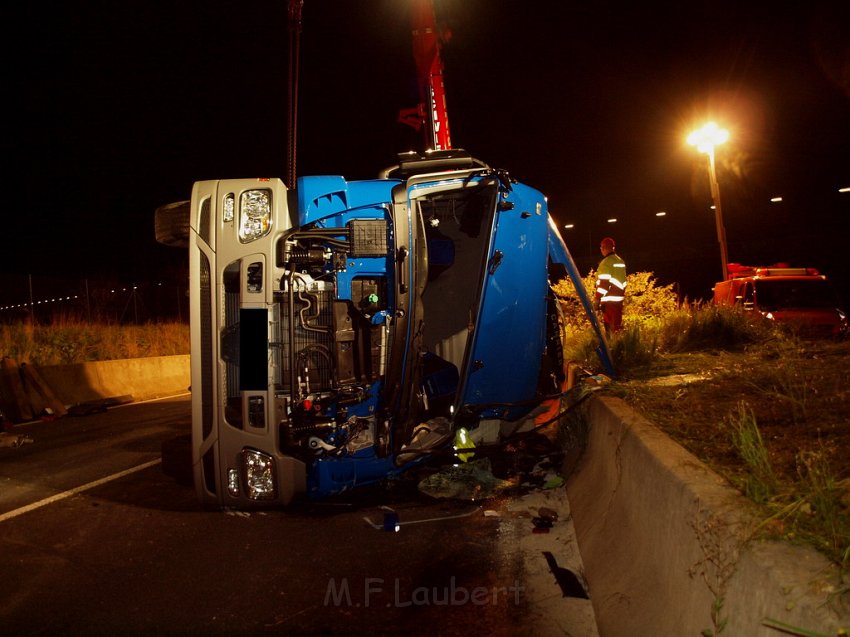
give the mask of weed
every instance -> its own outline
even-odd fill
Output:
[[[0,342],[2,342],[2,349],[3,355],[19,360],[25,360],[29,359],[34,348],[33,327],[28,323],[18,323],[9,325],[0,325]]]
[[[832,637],[829,635],[796,626],[770,618],[765,618],[761,625],[771,628],[780,633],[802,637]],[[842,628],[834,637],[846,637],[847,633]]]
[[[739,455],[749,469],[744,478],[744,493],[754,501],[761,504],[767,503],[777,493],[778,481],[770,461],[767,449],[764,443],[752,410],[742,401],[738,406],[737,414],[730,415],[727,420],[727,425],[732,444]]]
[[[778,338],[766,346],[765,357],[770,363],[760,368],[748,381],[756,391],[764,393],[771,399],[789,407],[789,412],[794,423],[807,423],[808,407],[815,394],[809,378],[801,372],[796,363],[797,354],[801,348],[796,342],[789,341],[779,333]]]
[[[564,345],[564,356],[565,360],[573,361],[585,367],[593,368],[598,365],[598,360],[596,350],[598,342],[595,333],[591,330],[587,328],[580,328],[565,322],[563,341]]]
[[[712,628],[701,631],[702,637],[717,637],[723,633],[729,619],[722,614],[729,581],[736,571],[740,552],[740,540],[729,525],[724,524],[718,517],[698,510],[694,518],[689,524],[693,530],[703,555],[701,559],[691,567],[689,572],[691,577],[700,576],[713,596],[710,612]]]
[[[844,512],[845,506],[842,501],[843,485],[835,479],[835,474],[825,454],[820,450],[803,450],[797,456],[797,470],[799,477],[798,489],[805,500],[806,505],[803,509],[806,515],[799,526],[805,529],[820,529],[821,541],[829,544],[823,548],[831,553],[843,555],[844,565],[847,566],[847,557],[850,552],[850,519]]]
[[[675,317],[665,332],[665,348],[672,352],[684,352],[705,349],[713,349],[734,350],[765,339],[772,326],[765,323],[758,317],[734,307],[699,304],[691,308],[688,315]]]
[[[638,323],[624,329],[610,340],[611,354],[613,364],[616,370],[622,370],[632,376],[637,376],[646,371],[656,361],[658,354],[657,340],[652,329],[643,329]]]

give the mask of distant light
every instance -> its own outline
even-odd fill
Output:
[[[784,201],[782,200],[784,199],[780,196],[776,197],[774,197],[770,199],[770,201],[776,203]]]
[[[610,218],[606,221],[609,223],[616,223],[617,221],[617,219],[615,218]]]
[[[711,210],[715,210],[715,205],[711,205],[710,208]]]
[[[570,223],[571,224],[565,224],[563,228],[570,229],[574,228],[574,224]]]
[[[666,216],[667,215],[666,211],[660,211],[656,213],[655,212],[655,216],[660,217]]]
[[[839,188],[838,192],[843,193],[845,193],[850,192],[850,187],[842,187],[844,188]]]

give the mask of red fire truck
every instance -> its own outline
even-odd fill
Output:
[[[845,313],[840,309],[837,294],[830,281],[815,268],[803,267],[791,267],[786,263],[778,263],[771,266],[746,266],[735,263],[729,263],[727,280],[717,283],[714,288],[714,303],[720,305],[739,305],[748,311],[757,311],[767,318],[787,326],[800,335],[834,337],[846,336],[848,332],[848,321]]]

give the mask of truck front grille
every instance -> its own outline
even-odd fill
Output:
[[[208,437],[213,427],[213,364],[212,341],[212,314],[213,310],[211,284],[211,270],[209,260],[203,252],[199,252],[200,270],[199,282],[200,296],[200,306],[199,310],[200,320],[201,364],[201,388],[195,388],[201,391],[202,416],[202,429],[204,440]]]
[[[332,293],[327,291],[317,291],[301,295],[297,291],[290,300],[288,292],[284,294],[280,309],[280,327],[281,357],[283,390],[292,391],[293,383],[297,383],[300,374],[302,384],[309,380],[309,391],[322,391],[330,389],[332,385],[332,354],[333,340]]]

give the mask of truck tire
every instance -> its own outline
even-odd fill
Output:
[[[155,211],[155,234],[157,242],[171,247],[188,248],[190,211],[190,200],[175,202],[158,207]]]

